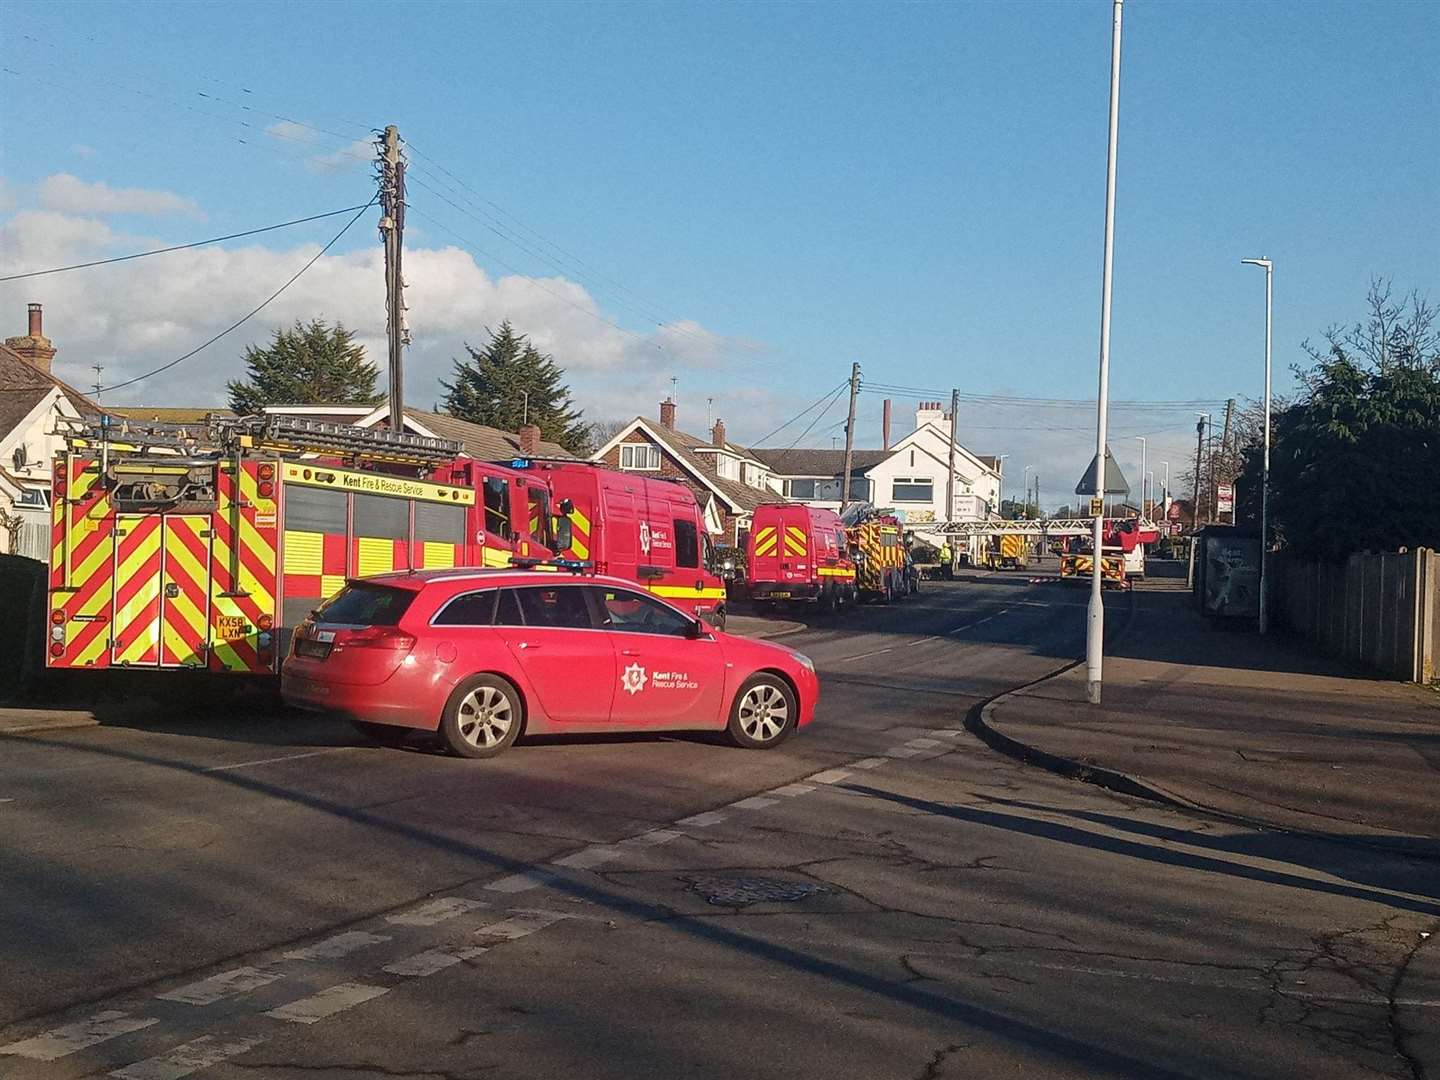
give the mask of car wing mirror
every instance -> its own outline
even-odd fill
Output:
[[[686,638],[693,640],[699,640],[705,637],[707,633],[707,629],[702,619],[696,618],[688,624],[686,632]]]

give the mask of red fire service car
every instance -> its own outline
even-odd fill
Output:
[[[728,635],[624,579],[508,569],[405,572],[351,581],[296,629],[282,672],[282,694],[291,705],[348,716],[362,732],[384,742],[404,736],[412,729],[434,730],[458,756],[477,758],[500,754],[521,734],[722,729],[738,746],[770,748],[813,719],[819,685],[810,659],[782,645]]]

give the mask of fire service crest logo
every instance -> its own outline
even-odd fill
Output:
[[[639,693],[645,687],[647,680],[647,672],[640,664],[634,663],[625,668],[622,677],[622,689],[632,695]]]

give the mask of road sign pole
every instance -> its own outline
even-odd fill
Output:
[[[1106,460],[1113,249],[1121,37],[1123,0],[1114,0],[1113,16],[1105,220],[1097,425],[1095,484],[1096,494],[1103,497],[1106,486]],[[1100,704],[1103,664],[1104,613],[1102,592],[1103,538],[1103,513],[1094,516],[1091,590],[1087,618],[1087,700],[1092,704]]]

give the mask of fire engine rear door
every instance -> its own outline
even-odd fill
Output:
[[[157,666],[160,658],[160,602],[162,587],[162,517],[158,514],[142,515],[117,515],[114,531],[114,553],[113,576],[115,583],[112,620],[111,663],[124,666]]]
[[[163,521],[164,537],[162,567],[161,612],[161,667],[206,667],[208,657],[210,613],[209,608],[211,552],[211,532],[209,516],[166,516]]]

